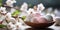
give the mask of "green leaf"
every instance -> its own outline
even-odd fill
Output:
[[[1,4],[3,0],[0,0],[0,2]]]
[[[0,28],[3,28],[7,26],[5,25],[0,24]]]
[[[12,12],[12,16],[17,16],[15,15],[22,13],[18,10],[16,10],[13,14]]]
[[[2,1],[4,0],[0,0],[0,8],[2,5]]]
[[[25,20],[26,16],[22,16],[22,20]]]
[[[2,3],[0,3],[0,8],[2,5]]]

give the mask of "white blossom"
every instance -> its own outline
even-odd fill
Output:
[[[11,13],[9,12],[5,15],[8,16],[10,19],[11,17]]]
[[[13,7],[13,4],[16,3],[16,0],[7,0],[6,2],[7,6]]]
[[[19,30],[21,27],[20,28],[21,24],[18,22],[16,22],[15,26],[17,27],[15,28]]]
[[[37,5],[39,7],[37,9],[41,15],[43,15],[45,14],[41,12],[45,9],[45,8],[43,4],[41,3]]]
[[[27,15],[28,4],[25,2],[24,2],[21,7],[20,9],[22,12],[21,11],[20,17],[24,16],[28,16]]]
[[[58,13],[58,9],[55,9],[54,13],[56,13],[54,14]]]
[[[20,22],[22,21],[21,19],[19,23],[18,21],[16,24],[15,23],[16,29],[21,30],[25,30],[26,28],[30,28],[30,26],[25,25],[21,25],[25,23]],[[17,28],[18,25],[20,27]]]
[[[1,21],[3,21],[6,17],[7,16],[1,15],[0,20]]]
[[[38,9],[36,12],[33,8],[29,8],[27,12],[29,16],[31,14],[39,13]]]
[[[33,14],[33,9],[31,8],[30,7],[28,11],[27,12],[29,16],[32,12]]]
[[[3,21],[4,20],[6,16],[4,15],[2,15],[6,13],[6,8],[4,7],[0,7],[0,11],[2,14],[0,14],[0,21]]]
[[[2,12],[0,13],[6,13],[6,8],[4,7],[0,7],[0,11],[4,11]]]
[[[11,22],[7,25],[8,29],[12,29],[15,28],[15,25],[11,24],[13,23]]]
[[[38,10],[42,11],[43,10],[45,9],[44,5],[41,3],[39,4],[38,5]]]
[[[25,11],[27,11],[28,7],[28,4],[25,2],[24,2],[21,7],[20,10]]]

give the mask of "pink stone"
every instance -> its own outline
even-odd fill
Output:
[[[33,22],[38,23],[48,23],[47,19],[46,19],[43,17],[35,17],[33,20]]]

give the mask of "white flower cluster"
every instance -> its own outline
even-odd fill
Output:
[[[29,26],[25,25],[23,25],[24,23],[20,18],[18,23],[18,19],[17,21],[14,19],[12,19],[11,22],[8,23],[7,26],[9,30],[24,30],[24,28],[29,28]]]
[[[1,18],[0,18],[1,21],[0,22],[3,21],[4,23],[1,24],[7,25],[8,29],[10,29],[10,30],[15,30],[18,29],[19,30],[22,29],[23,30],[23,28],[26,28],[27,25],[23,22],[23,20],[19,18],[19,23],[18,20],[16,20],[15,18],[12,17],[12,15],[11,15],[13,12],[15,12],[16,9],[15,8],[11,8],[11,12],[8,12],[6,11],[6,7],[0,7],[0,14],[2,18],[5,18],[1,20]],[[5,21],[9,22],[7,24],[5,24]],[[6,17],[2,17],[2,15]],[[29,28],[27,27],[27,28]],[[2,14],[1,14],[2,13]],[[4,21],[3,20],[4,20]],[[15,24],[14,24],[15,23]],[[24,25],[23,24],[24,24]],[[25,25],[25,26],[24,26]]]

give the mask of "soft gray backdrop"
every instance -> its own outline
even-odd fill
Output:
[[[43,3],[45,7],[52,7],[57,8],[55,7],[60,8],[60,0],[15,0],[18,2],[14,5],[16,5],[20,6],[23,2],[27,2],[29,4],[35,5],[41,3]],[[6,0],[3,0],[4,3]]]

